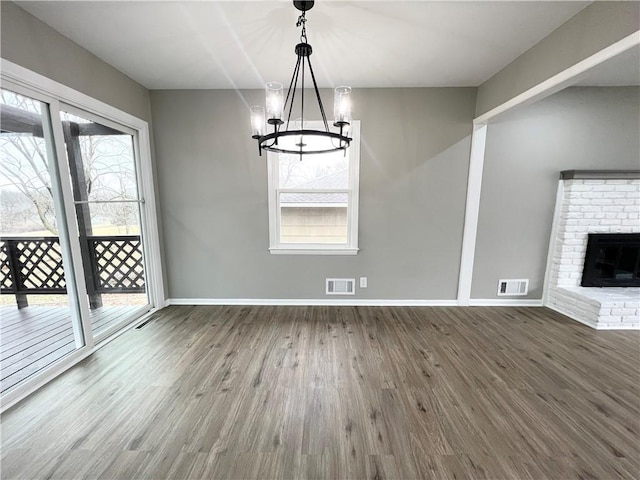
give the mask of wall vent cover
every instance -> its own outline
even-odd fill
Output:
[[[330,278],[326,278],[326,295],[355,295],[355,279],[348,279]]]
[[[501,279],[498,283],[498,289],[497,296],[520,296],[527,295],[528,291],[528,287],[529,279]]]

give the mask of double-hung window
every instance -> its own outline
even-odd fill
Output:
[[[268,152],[268,177],[270,232],[270,252],[277,254],[337,254],[356,255],[358,250],[358,205],[360,121],[353,121],[351,127],[352,142],[348,150],[322,154],[316,154],[303,156]],[[322,122],[309,122],[309,128],[323,128]],[[314,138],[305,138],[305,142],[311,142]]]

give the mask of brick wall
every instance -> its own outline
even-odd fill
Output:
[[[605,325],[610,328],[618,322],[628,325],[640,323],[639,316],[640,298],[634,298],[637,289],[587,289],[579,287],[581,279],[588,237],[588,233],[640,233],[640,179],[613,179],[603,180],[581,179],[564,180],[564,193],[561,200],[560,214],[556,225],[552,248],[552,261],[549,282],[548,306],[595,327]],[[628,300],[623,297],[631,292]]]

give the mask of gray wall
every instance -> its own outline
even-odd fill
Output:
[[[613,88],[569,88],[534,104],[511,112],[489,126],[487,140],[472,290],[472,298],[496,298],[497,281],[502,278],[531,278],[529,298],[541,298],[559,171],[574,169],[640,169],[640,150],[639,131],[640,91],[639,87],[617,87]]]
[[[635,1],[601,2],[591,4],[515,60],[480,86],[478,90],[477,115],[484,113],[516,96],[629,35],[639,30],[640,2]]]
[[[0,1],[1,25],[0,31],[1,47],[0,54],[3,58],[95,98],[144,120],[150,121],[149,94],[148,90],[41,21],[23,10],[11,2]]]
[[[0,1],[0,33],[1,57],[83,93],[150,123],[151,113],[149,91],[144,87],[89,52],[13,3],[6,1]],[[153,130],[150,124],[152,165],[156,161],[153,142]],[[156,192],[156,203],[159,207],[157,182],[154,174],[154,180]],[[160,246],[163,251],[163,240],[160,236]]]
[[[472,120],[475,108],[475,88],[435,88],[430,89],[375,89],[354,91],[355,117],[362,122],[359,237],[360,253],[356,256],[303,256],[273,255],[269,254],[266,158],[258,156],[256,143],[250,137],[248,105],[264,103],[263,91],[152,91],[151,95],[170,298],[324,298],[324,278],[368,276],[369,288],[357,291],[356,298],[393,299],[456,299]],[[331,105],[331,98],[324,92],[326,105]]]

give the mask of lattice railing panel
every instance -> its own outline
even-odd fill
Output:
[[[66,285],[62,260],[62,251],[58,237],[31,238],[27,237],[13,237],[0,239],[0,288],[3,293],[26,294],[59,294],[66,293]],[[92,236],[87,239],[89,247],[89,261],[95,286],[97,293],[136,293],[145,292],[144,266],[141,240],[139,236]]]
[[[13,278],[11,274],[10,260],[9,255],[9,247],[6,241],[0,241],[0,289],[3,290],[12,291],[14,285]]]
[[[56,237],[55,239],[38,239],[16,242],[17,256],[20,267],[18,271],[21,285],[24,289],[36,291],[55,291],[66,292],[66,285],[62,257],[62,251],[59,241]]]
[[[139,236],[122,236],[112,237],[89,237],[91,250],[95,253],[93,260],[96,274],[96,288],[100,293],[119,292],[145,292],[144,266],[141,240]]]

